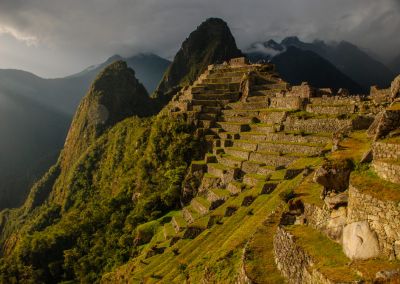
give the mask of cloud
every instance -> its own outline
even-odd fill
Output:
[[[89,65],[116,53],[128,55],[143,51],[154,52],[166,57],[173,56],[182,42],[192,30],[208,17],[220,17],[228,22],[240,47],[244,49],[254,42],[267,40],[271,38],[279,40],[286,36],[296,35],[305,40],[322,39],[332,41],[348,40],[385,58],[389,58],[400,52],[400,38],[398,32],[400,25],[400,0],[332,0],[328,1],[314,0],[148,0],[63,0],[0,0],[0,33],[7,33],[27,44],[35,44],[40,47],[54,50],[59,53],[59,67],[72,58],[83,64],[71,72],[85,65]],[[49,66],[48,74],[52,72]]]
[[[38,44],[38,40],[35,36],[25,35],[21,33],[17,30],[16,29],[4,26],[0,26],[0,35],[2,34],[6,34],[10,35],[19,41],[21,41],[25,43],[29,46],[37,46]]]

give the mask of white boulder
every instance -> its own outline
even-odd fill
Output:
[[[351,259],[366,259],[373,258],[378,256],[380,252],[379,248],[379,244],[375,233],[371,230],[367,221],[359,221],[361,222],[356,222],[346,225],[343,230],[343,249],[345,254]]]

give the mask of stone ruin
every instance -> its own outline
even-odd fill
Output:
[[[400,269],[385,269],[386,263],[400,261],[400,200],[390,198],[400,187],[400,142],[399,121],[400,107],[397,101],[399,77],[390,89],[382,91],[372,86],[370,97],[352,96],[342,88],[336,95],[329,89],[318,89],[304,83],[299,86],[291,86],[280,78],[271,64],[250,64],[242,57],[220,65],[211,65],[192,85],[181,90],[173,99],[165,110],[171,115],[182,115],[197,128],[196,134],[204,140],[207,150],[204,160],[192,162],[184,184],[186,206],[164,226],[164,238],[174,244],[178,238],[194,238],[219,222],[212,212],[234,196],[248,192],[241,204],[228,207],[223,217],[231,217],[240,206],[249,206],[259,195],[272,194],[284,181],[300,178],[301,184],[290,194],[286,194],[287,209],[275,212],[276,225],[273,239],[265,239],[265,242],[273,242],[276,267],[289,283],[361,283],[365,281],[397,281],[400,274]],[[298,228],[310,231],[310,234],[324,238],[327,251],[337,247],[350,264],[356,260],[375,259],[383,270],[377,271],[374,279],[367,278],[361,271],[368,270],[367,264],[347,265],[340,268],[344,279],[326,273],[330,267],[323,267],[308,248],[303,246],[302,235],[297,233]],[[369,143],[362,161],[345,158]],[[246,275],[245,262],[237,283],[253,283],[250,275]],[[382,194],[370,190],[380,183]],[[306,161],[315,161],[315,166],[308,165]],[[316,196],[313,200],[306,196]]]

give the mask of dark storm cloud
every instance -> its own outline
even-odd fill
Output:
[[[6,33],[31,46],[54,49],[87,61],[96,62],[99,58],[117,53],[128,54],[143,51],[151,51],[167,57],[174,54],[182,41],[195,27],[208,17],[221,17],[228,22],[241,48],[246,48],[250,43],[271,38],[279,39],[291,35],[296,35],[305,40],[312,40],[316,38],[327,40],[348,40],[386,58],[400,53],[400,39],[398,32],[400,25],[400,0],[220,0],[65,0],[0,0],[0,33]],[[60,63],[68,59],[60,57]]]

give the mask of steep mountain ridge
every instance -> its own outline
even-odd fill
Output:
[[[223,20],[216,18],[210,18],[197,27],[182,44],[180,49],[175,56],[173,61],[167,70],[157,89],[153,95],[164,104],[169,101],[176,92],[185,85],[192,83],[207,67],[210,64],[223,62],[232,58],[239,57],[242,55],[241,51],[237,48],[235,40],[228,26]]]
[[[102,70],[93,83],[88,93],[83,99],[79,106],[75,115],[68,133],[64,147],[61,153],[60,162],[61,172],[68,172],[69,168],[75,164],[77,160],[95,140],[99,137],[106,131],[120,121],[128,117],[135,115],[141,117],[154,115],[154,106],[144,86],[136,79],[134,71],[128,67],[127,63],[120,61],[116,61]]]

